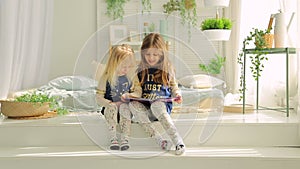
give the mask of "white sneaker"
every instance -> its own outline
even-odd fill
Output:
[[[124,151],[129,149],[130,147],[129,142],[128,144],[128,140],[123,140],[121,143],[121,151]]]
[[[175,153],[177,155],[182,155],[185,151],[185,145],[183,144],[178,144],[177,146],[176,144]]]
[[[111,140],[110,149],[113,150],[119,150],[120,148],[119,144],[117,139],[113,139]]]

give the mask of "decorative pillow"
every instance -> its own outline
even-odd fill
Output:
[[[186,76],[182,78],[179,79],[179,84],[183,85],[184,87],[191,88],[199,88],[197,89],[206,88],[211,88],[219,86],[224,84],[224,81],[220,79],[216,78],[215,77],[203,74],[197,74],[199,75],[194,75]]]
[[[97,86],[97,81],[93,79],[83,76],[63,76],[52,80],[47,84],[50,86],[58,89],[71,90],[80,90],[91,89],[95,89]]]

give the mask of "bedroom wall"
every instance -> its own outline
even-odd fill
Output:
[[[53,40],[52,49],[52,55],[50,67],[49,80],[59,76],[66,75],[72,75],[73,71],[77,56],[78,56],[81,49],[90,36],[96,31],[96,0],[54,0]]]

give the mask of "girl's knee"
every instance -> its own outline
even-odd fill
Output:
[[[135,101],[129,103],[129,108],[131,112],[139,112],[144,111],[147,109],[145,107],[142,103]]]
[[[107,115],[116,114],[118,112],[118,108],[116,104],[109,104],[109,105],[105,107],[104,111],[104,115],[107,116]]]
[[[151,110],[153,114],[156,118],[160,117],[161,115],[167,113],[166,108],[166,107],[165,103],[158,101],[153,103],[152,103],[150,107]]]
[[[120,107],[119,112],[121,116],[127,119],[131,119],[131,113],[129,107],[130,106],[126,103],[124,103],[120,105]]]

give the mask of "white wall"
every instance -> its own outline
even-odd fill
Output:
[[[66,75],[72,75],[73,71],[77,56],[78,56],[81,49],[90,36],[96,31],[96,0],[54,0],[54,5],[53,38],[52,55],[50,69],[49,80],[59,76]]]

